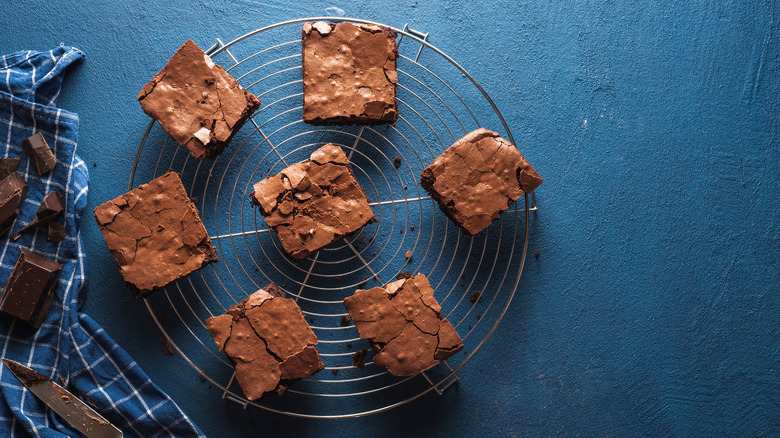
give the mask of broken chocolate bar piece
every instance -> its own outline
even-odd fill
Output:
[[[396,46],[396,32],[389,28],[368,24],[312,22],[304,24],[302,32],[303,112],[304,122],[314,125],[379,124],[395,123],[398,116],[396,93],[398,78],[396,68],[398,53]]]
[[[246,90],[228,73],[220,66],[215,64],[193,41],[187,40],[176,52],[161,71],[156,74],[143,88],[138,95],[138,99],[144,112],[159,122],[163,129],[179,144],[189,149],[194,157],[202,159],[215,159],[224,149],[245,122],[260,105],[260,100]]]
[[[47,239],[52,242],[57,243],[63,240],[67,234],[66,228],[61,224],[57,222],[51,222],[48,227],[47,234]]]
[[[65,208],[60,193],[52,191],[44,197],[36,213],[36,217],[25,227],[20,230],[13,235],[13,239],[16,240],[21,237],[22,233],[42,226],[47,225],[62,214]]]
[[[301,260],[323,247],[356,231],[368,223],[376,220],[365,193],[355,178],[347,157],[340,147],[328,143],[312,153],[310,159],[291,165],[278,174],[263,180],[254,185],[251,202],[259,207],[268,225],[274,229],[285,252],[295,259]]]
[[[526,193],[532,193],[542,182],[542,178],[514,146],[497,133],[483,128],[479,128],[458,140],[423,170],[421,177],[421,185],[438,203],[441,210],[468,235],[473,235],[484,229],[514,202]]]
[[[152,292],[209,264],[218,260],[216,249],[212,244],[195,206],[189,198],[178,174],[174,172],[169,172],[157,178],[95,208],[94,214],[107,245],[119,266],[122,277],[136,298],[142,298]]]
[[[0,236],[11,228],[18,215],[20,205],[27,195],[28,189],[28,185],[20,173],[15,171],[0,182]]]
[[[272,393],[282,394],[292,383],[318,372],[324,368],[324,363],[320,359],[316,348],[317,338],[305,320],[302,312],[294,300],[284,297],[280,289],[272,283],[247,297],[239,303],[230,307],[226,314],[206,319],[207,328],[216,343],[218,351],[224,351],[235,367],[236,378],[248,400],[254,400]]]
[[[398,280],[388,284],[383,288],[376,287],[369,290],[357,290],[353,296],[344,299],[344,304],[356,327],[361,338],[368,340],[375,353],[374,364],[396,376],[411,376],[435,366],[463,349],[463,345],[453,325],[443,317],[440,306],[434,297],[434,292],[426,277],[422,273],[412,278]]]
[[[53,299],[53,295],[62,268],[61,264],[26,249],[21,249],[19,257],[0,297],[0,311],[25,321],[36,329],[40,327],[48,313]]]
[[[11,158],[0,158],[0,181],[4,180],[7,177],[12,173],[17,170],[19,165],[21,161],[21,157],[15,157]]]
[[[44,175],[50,171],[55,167],[57,160],[42,134],[39,132],[24,140],[23,143],[24,148],[40,175]]]

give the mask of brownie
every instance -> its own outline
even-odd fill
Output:
[[[480,127],[458,140],[422,171],[421,184],[438,203],[441,210],[468,235],[473,235],[484,229],[514,202],[526,193],[530,193],[542,183],[542,178],[514,146],[494,132]]]
[[[178,174],[170,172],[95,208],[94,215],[108,247],[115,259],[125,282],[131,289],[136,298],[142,298],[150,293],[211,263],[219,260],[196,208],[189,198]]]
[[[426,370],[462,350],[461,340],[452,324],[443,317],[440,306],[434,297],[434,291],[423,273],[409,279],[397,280],[388,284],[383,288],[376,287],[368,290],[357,290],[353,296],[344,299],[344,303],[362,339],[367,339],[375,352],[374,364],[396,376],[411,376]]]
[[[237,131],[260,105],[260,100],[246,90],[228,73],[220,66],[215,64],[194,42],[187,40],[176,52],[161,71],[156,74],[143,88],[138,95],[138,99],[144,112],[159,122],[165,131],[179,144],[189,149],[194,157],[202,159],[214,159],[221,153]]]
[[[0,311],[7,314],[23,320],[35,328],[39,328],[49,312],[62,267],[62,264],[58,263],[32,251],[22,248],[19,257],[9,278],[0,296]]]
[[[396,90],[398,80],[396,68],[398,53],[396,46],[396,32],[389,28],[366,24],[311,22],[303,24],[302,36],[303,112],[304,122],[314,125],[380,124],[395,123],[398,113]]]
[[[295,259],[304,259],[312,253],[376,220],[365,193],[355,178],[347,157],[341,148],[329,143],[314,151],[308,160],[291,165],[278,174],[267,178],[254,185],[251,201],[260,208],[267,224],[275,230],[285,252]]]
[[[235,367],[235,376],[247,399],[254,400],[273,393],[282,394],[293,382],[307,377],[322,370],[324,366],[314,345],[319,341],[305,320],[302,312],[294,300],[284,297],[284,293],[272,283],[235,305],[231,306],[225,314],[206,319],[207,328],[216,343],[218,351],[224,351]]]

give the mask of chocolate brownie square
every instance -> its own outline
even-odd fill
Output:
[[[497,133],[480,127],[458,140],[423,170],[421,177],[421,185],[437,201],[441,210],[468,235],[473,235],[484,229],[514,202],[524,194],[534,191],[543,181],[541,177],[515,147]]]
[[[107,245],[119,266],[122,277],[136,298],[142,298],[150,293],[211,263],[219,260],[196,208],[188,196],[178,174],[174,172],[170,172],[95,208],[94,214]]]
[[[214,159],[222,152],[233,136],[260,105],[260,101],[252,94],[247,91],[228,73],[220,66],[215,64],[194,42],[187,40],[176,52],[161,71],[156,74],[143,88],[138,95],[138,99],[144,112],[159,122],[165,131],[179,144],[189,149],[194,157],[202,159]]]
[[[396,45],[396,32],[389,28],[367,24],[312,22],[304,24],[302,32],[303,114],[304,122],[314,125],[381,124],[395,123],[398,113],[396,94],[397,78],[396,63],[398,56]]]
[[[357,290],[353,296],[345,298],[343,302],[353,321],[361,338],[367,339],[375,352],[374,364],[396,376],[412,376],[438,365],[441,360],[445,360],[463,349],[460,338],[452,324],[443,317],[440,306],[434,297],[434,292],[426,277],[422,273],[414,277],[395,281],[388,284],[383,288],[376,287],[369,290]]]
[[[316,348],[317,338],[305,320],[302,312],[294,300],[284,297],[284,292],[272,283],[247,297],[239,303],[230,307],[226,314],[206,319],[208,330],[217,345],[218,351],[224,351],[235,367],[236,378],[248,400],[254,400],[272,393],[282,394],[292,383],[318,372],[324,368],[324,363],[320,359]]]
[[[254,185],[251,201],[260,208],[267,224],[275,230],[285,252],[293,258],[301,260],[327,245],[344,237],[376,219],[364,191],[355,178],[347,157],[341,148],[329,143],[314,151],[308,160],[291,165],[278,174],[267,178]]]

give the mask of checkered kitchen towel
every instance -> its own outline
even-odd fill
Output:
[[[85,255],[78,230],[87,201],[88,171],[83,161],[76,155],[78,115],[54,107],[66,67],[84,56],[78,49],[67,47],[59,47],[48,52],[23,51],[0,57],[0,155],[7,157],[23,157],[19,169],[29,184],[29,192],[11,231],[0,237],[0,284],[6,284],[21,248],[30,248],[64,265],[51,309],[42,327],[36,331],[22,322],[6,316],[0,316],[0,356],[25,364],[57,381],[92,405],[128,437],[190,437],[203,435],[170,398],[154,385],[127,353],[123,350],[88,316],[79,312],[83,302],[83,292]],[[44,437],[81,436],[33,395],[4,367],[0,365],[0,436]],[[46,228],[26,233],[15,242],[9,236],[30,222],[44,196],[52,190],[60,192],[65,203],[64,223],[69,235],[61,242],[56,244],[46,240]],[[57,156],[58,164],[50,174],[40,176],[23,151],[22,140],[40,131]]]

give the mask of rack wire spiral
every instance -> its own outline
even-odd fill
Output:
[[[388,410],[433,392],[440,394],[460,379],[459,371],[487,341],[508,308],[520,279],[527,248],[529,211],[537,209],[527,195],[484,231],[467,238],[449,221],[419,185],[420,171],[459,137],[481,126],[497,131],[514,143],[510,130],[492,100],[466,70],[427,41],[429,35],[407,28],[399,29],[398,89],[399,119],[394,126],[313,127],[302,123],[302,95],[300,31],[303,21],[346,21],[375,24],[369,21],[334,17],[315,17],[282,22],[247,33],[226,44],[220,40],[206,52],[264,103],[214,162],[195,160],[152,121],[141,140],[129,184],[146,182],[171,169],[179,172],[219,253],[220,260],[144,299],[150,314],[174,349],[227,400],[299,417],[336,418],[360,416]],[[366,191],[379,221],[297,263],[284,255],[276,237],[248,201],[254,183],[308,157],[313,150],[330,141],[342,147],[350,158],[356,178]],[[293,385],[284,395],[250,402],[242,394],[228,359],[218,351],[205,326],[205,318],[219,315],[269,281],[278,284],[298,303],[319,340],[318,348],[327,369]],[[351,354],[368,346],[351,323],[341,318],[347,315],[341,301],[358,289],[386,284],[405,271],[424,273],[430,280],[445,317],[451,321],[464,341],[464,351],[418,376],[398,379],[375,367],[369,359],[362,371],[351,365]],[[474,303],[470,299],[475,291],[482,292]]]

